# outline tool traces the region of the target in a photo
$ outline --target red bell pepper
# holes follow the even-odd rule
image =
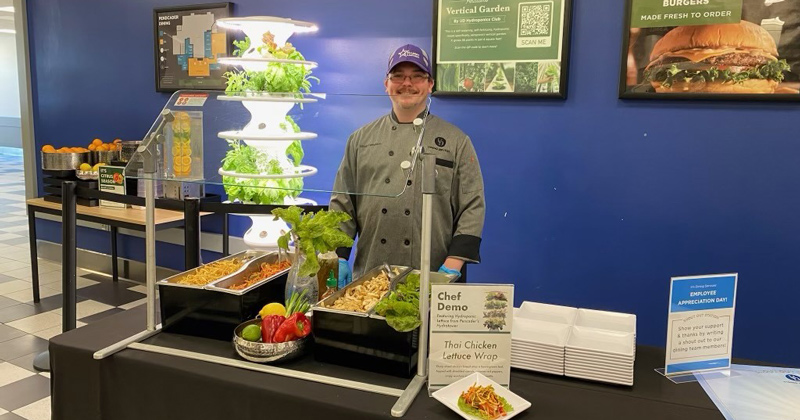
[[[311,331],[311,324],[308,318],[302,313],[299,312],[294,314],[285,320],[276,331],[272,338],[273,343],[287,342],[307,336]]]
[[[262,319],[261,325],[262,342],[267,343],[273,343],[272,338],[275,333],[282,324],[286,319],[284,316],[278,315],[271,315]]]

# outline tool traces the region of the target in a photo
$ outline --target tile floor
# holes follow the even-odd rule
[[[47,349],[49,339],[62,332],[61,289],[61,268],[59,264],[39,259],[41,301],[35,305],[32,301],[32,293],[27,219],[25,211],[22,160],[20,156],[0,155],[0,420],[50,420],[50,374],[36,371],[33,367],[33,359],[39,353]],[[138,283],[121,280],[115,283],[107,276],[79,269],[77,283],[77,323],[79,327],[113,314],[145,303],[143,289]]]

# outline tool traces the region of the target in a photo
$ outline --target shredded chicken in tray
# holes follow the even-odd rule
[[[356,312],[366,312],[372,308],[383,296],[389,289],[390,282],[388,276],[385,272],[381,272],[380,274],[364,282],[357,286],[347,288],[343,296],[337,299],[329,308]]]

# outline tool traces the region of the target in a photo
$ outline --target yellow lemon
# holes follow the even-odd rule
[[[275,315],[284,316],[286,315],[286,311],[285,307],[280,303],[275,302],[267,304],[263,307],[259,313],[260,318],[264,318],[271,315]]]
[[[92,166],[90,164],[86,163],[82,163],[79,168],[79,170],[84,171],[90,171],[92,170]]]

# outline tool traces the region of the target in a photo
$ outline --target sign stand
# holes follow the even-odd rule
[[[655,370],[675,383],[695,382],[694,372],[729,370],[731,365],[734,318],[738,273],[682,277],[673,277],[671,281],[665,368]]]

